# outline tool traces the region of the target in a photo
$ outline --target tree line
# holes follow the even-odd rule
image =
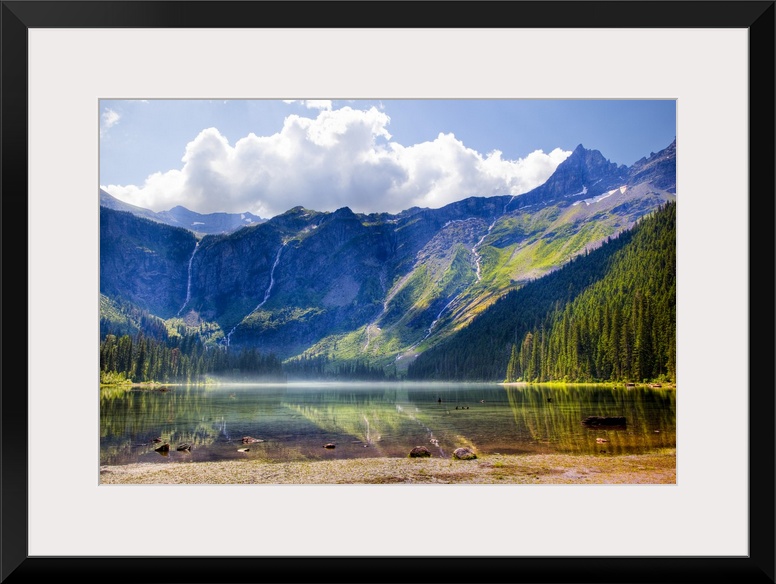
[[[202,381],[208,377],[252,380],[284,380],[288,379],[331,380],[384,381],[395,379],[395,375],[388,375],[382,367],[372,365],[363,360],[336,361],[322,355],[312,357],[304,356],[284,363],[272,354],[265,354],[253,348],[236,351],[219,346],[205,346],[196,335],[166,337],[163,341],[138,331],[135,335],[123,334],[107,334],[100,344],[100,373],[102,383],[126,381],[137,383],[148,382],[179,382],[194,383]]]
[[[307,380],[342,380],[365,381],[388,381],[396,379],[396,375],[392,373],[387,373],[383,367],[370,364],[367,360],[355,359],[346,361],[334,360],[324,355],[303,355],[298,358],[286,361],[283,365],[283,369],[288,378]]]
[[[127,334],[107,334],[100,344],[100,367],[101,381],[162,382],[199,382],[210,376],[222,376],[237,379],[256,379],[281,380],[285,378],[280,360],[271,354],[264,354],[253,348],[237,352],[217,347],[207,347],[195,336],[171,337],[161,341],[140,332],[131,336]]]

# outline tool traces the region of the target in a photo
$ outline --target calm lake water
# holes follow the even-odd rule
[[[466,446],[481,454],[561,453],[610,455],[645,453],[660,448],[675,447],[675,390],[592,386],[503,386],[494,384],[337,383],[324,384],[291,383],[274,385],[170,386],[167,391],[147,390],[102,389],[100,396],[100,463],[112,465],[139,462],[166,463],[251,458],[275,461],[314,460],[372,457],[406,457],[413,446],[426,446],[434,457],[450,457],[456,448]],[[626,416],[625,428],[587,428],[580,423],[588,416]],[[169,454],[158,453],[154,437],[170,444]],[[241,443],[246,435],[262,441],[250,444]],[[190,443],[191,451],[176,451],[177,445]],[[335,444],[333,449],[324,448],[324,444]]]

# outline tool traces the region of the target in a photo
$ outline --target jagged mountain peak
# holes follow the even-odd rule
[[[581,197],[599,194],[608,190],[622,185],[627,174],[627,167],[619,165],[606,159],[600,151],[587,149],[580,143],[568,158],[559,164],[554,172],[546,182],[538,187],[518,197],[514,205],[514,209],[539,204],[547,204],[564,200],[574,200]]]
[[[558,168],[574,166],[574,167],[587,166],[590,170],[600,166],[618,168],[617,164],[608,161],[599,150],[591,149],[587,149],[580,143],[568,158],[559,164]]]

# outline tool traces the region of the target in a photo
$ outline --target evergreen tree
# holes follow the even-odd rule
[[[517,380],[519,376],[519,357],[516,345],[514,343],[512,346],[511,355],[509,363],[507,367],[506,382],[513,382]]]

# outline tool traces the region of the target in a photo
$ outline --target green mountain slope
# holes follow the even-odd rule
[[[599,248],[573,260],[557,271],[506,295],[454,337],[422,354],[408,368],[409,379],[465,380],[586,381],[675,379],[676,315],[676,203],[668,202],[615,239],[609,240]]]

